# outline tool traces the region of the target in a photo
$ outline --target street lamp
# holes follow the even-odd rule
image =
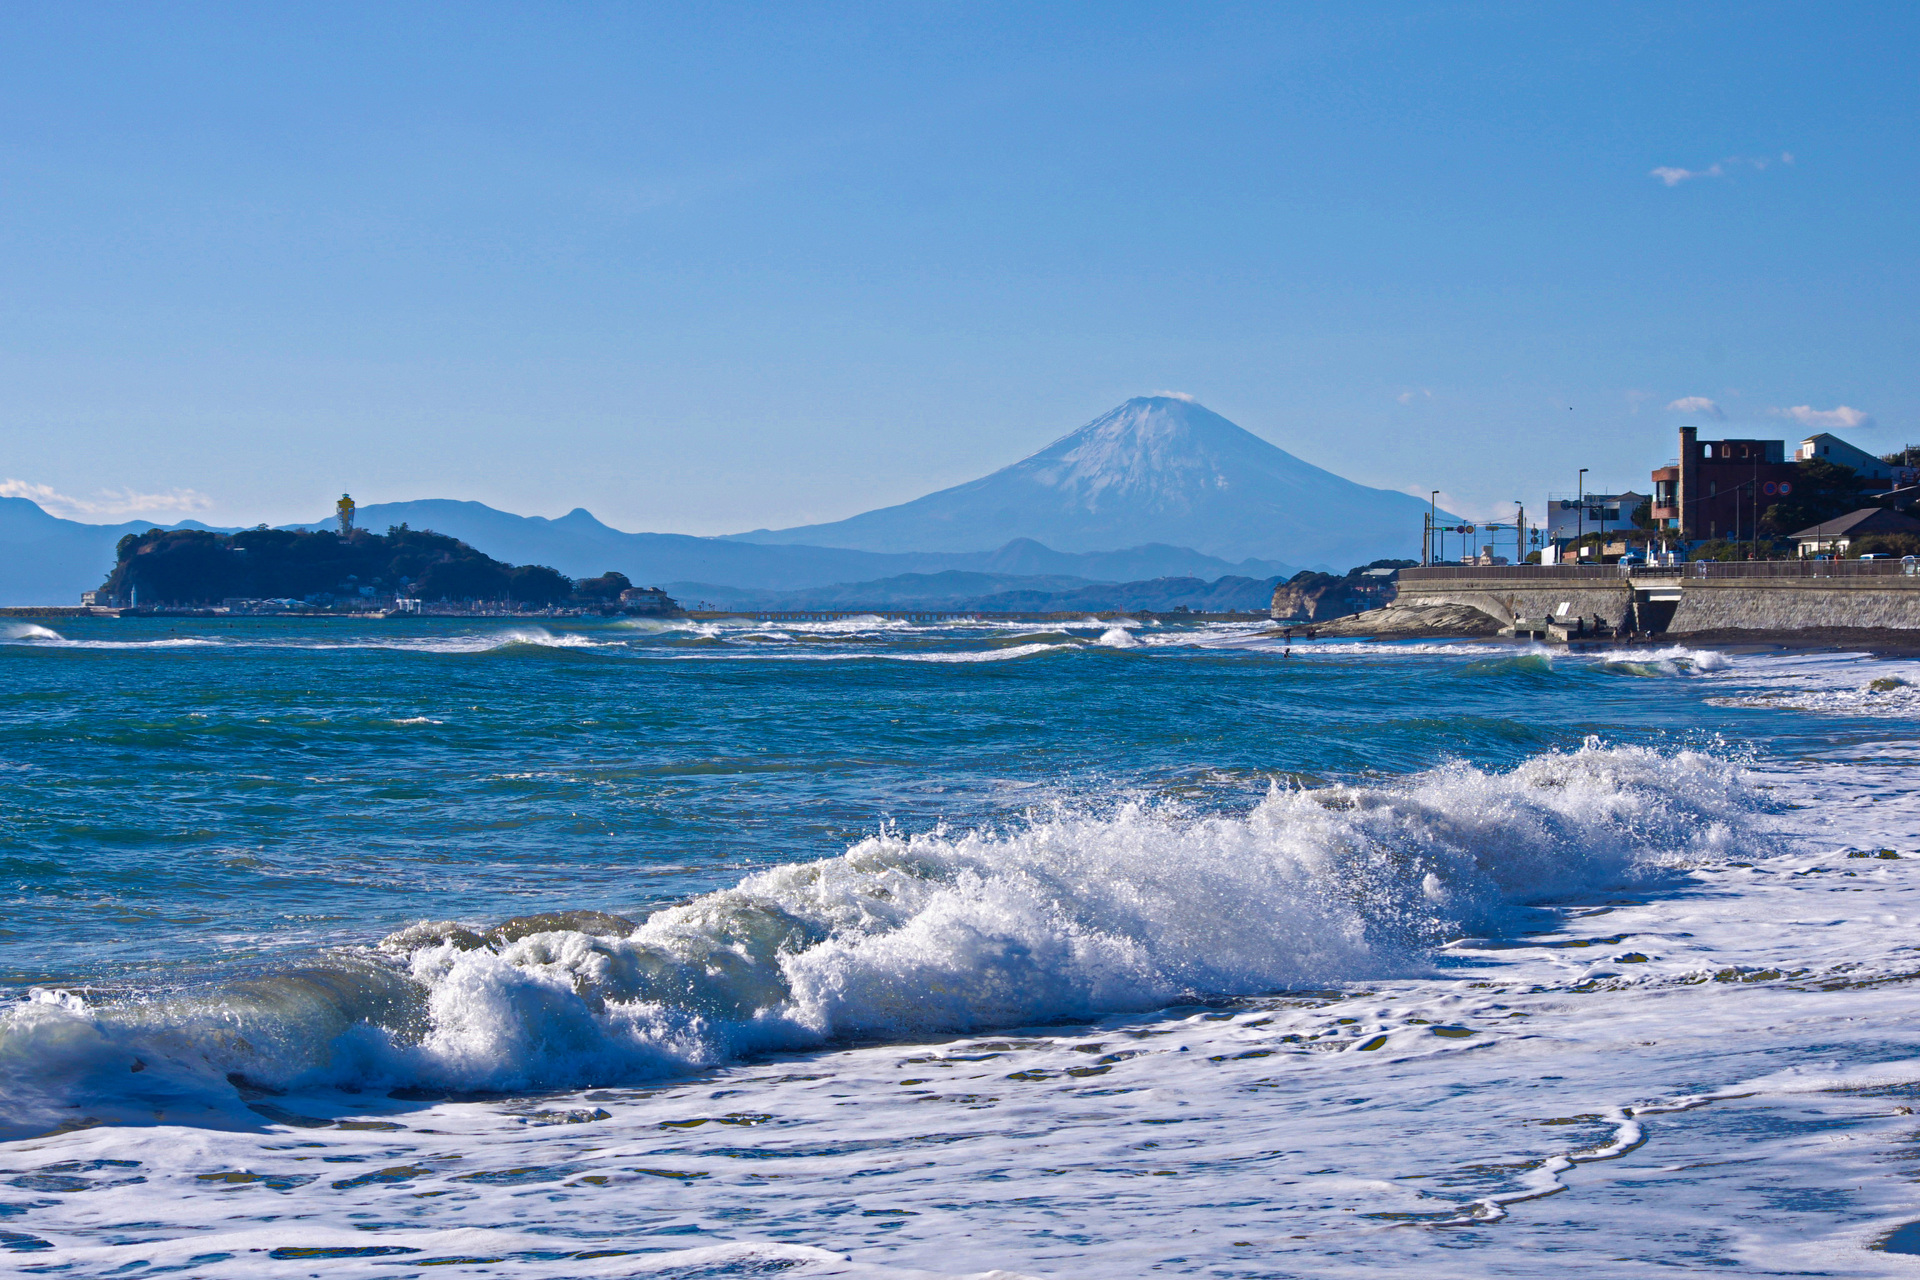
[[[1577,495],[1577,511],[1576,564],[1579,558],[1578,554],[1579,544],[1584,535],[1584,477],[1589,469],[1583,468],[1578,472]]]
[[[1431,491],[1430,498],[1430,515],[1428,529],[1428,558],[1430,564],[1439,558],[1433,553],[1434,526],[1437,520],[1437,497],[1438,491]]]

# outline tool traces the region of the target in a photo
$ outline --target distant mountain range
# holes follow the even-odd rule
[[[1427,503],[1406,493],[1366,487],[1309,464],[1190,400],[1166,396],[1135,398],[1039,451],[982,479],[835,522],[737,535],[741,541],[898,551],[951,552],[1027,538],[1070,553],[1144,542],[1186,547],[1226,560],[1269,559],[1344,567],[1381,558],[1417,555]]]
[[[115,564],[115,547],[121,537],[156,527],[208,528],[199,522],[187,521],[172,526],[157,526],[151,521],[132,521],[115,525],[91,525],[55,517],[28,499],[0,497],[0,605],[77,604],[80,592],[99,587]]]
[[[576,578],[616,569],[637,583],[703,585],[703,599],[738,599],[741,592],[777,593],[952,571],[989,575],[1002,584],[1025,578],[1063,579],[1082,585],[1172,577],[1268,576],[1293,573],[1292,566],[1270,561],[1229,562],[1178,547],[1152,545],[1077,554],[1060,553],[1030,540],[1014,540],[996,549],[959,553],[886,553],[792,545],[758,545],[729,539],[618,531],[579,508],[558,520],[514,515],[475,502],[427,500],[363,506],[357,516],[362,527],[379,530],[403,523],[456,537],[496,558],[512,563],[546,564]],[[120,537],[152,528],[209,528],[193,520],[162,526],[146,520],[95,526],[55,517],[26,499],[0,497],[0,605],[65,604],[77,602],[80,592],[98,587],[114,564],[114,547]],[[324,528],[332,522],[316,522],[292,527]]]
[[[689,608],[703,602],[722,609],[761,610],[832,610],[866,608],[1030,612],[1169,611],[1181,607],[1200,612],[1267,611],[1281,577],[1254,578],[1230,574],[1213,579],[1179,576],[1115,583],[1097,583],[1074,577],[1005,575],[950,570],[932,574],[907,574],[870,582],[839,584],[789,592],[754,591],[695,582],[666,583],[668,593]]]
[[[1409,495],[1359,485],[1300,460],[1188,399],[1138,397],[1023,460],[979,480],[832,523],[722,537],[622,532],[578,508],[557,519],[520,516],[472,502],[435,499],[361,507],[359,524],[378,531],[402,523],[452,536],[508,563],[548,565],[576,579],[616,569],[637,583],[667,584],[698,599],[767,599],[833,588],[817,599],[876,605],[927,589],[942,601],[949,586],[908,580],[954,573],[979,577],[966,588],[971,601],[1012,592],[1027,598],[1073,594],[1096,584],[1235,579],[1252,582],[1293,575],[1297,565],[1340,568],[1381,558],[1416,555],[1425,504]],[[156,526],[146,520],[95,526],[54,517],[27,499],[0,497],[0,604],[69,603],[105,579],[119,537]],[[208,528],[189,520],[167,528]]]

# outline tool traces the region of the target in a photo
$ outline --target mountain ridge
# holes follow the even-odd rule
[[[1270,559],[1293,563],[1348,564],[1417,553],[1421,521],[1429,506],[1410,494],[1364,486],[1305,462],[1189,399],[1172,396],[1135,397],[1013,464],[969,482],[838,521],[732,535],[737,541],[942,553],[1027,537],[1071,554],[1130,539],[1184,546],[1222,560]]]
[[[959,553],[880,553],[795,545],[762,546],[725,539],[675,534],[627,533],[606,525],[580,507],[556,519],[513,514],[471,501],[430,499],[362,506],[360,525],[378,530],[403,523],[453,536],[492,556],[512,563],[549,565],[576,579],[618,569],[636,582],[697,581],[746,590],[792,590],[950,570],[1022,576],[1070,577],[1089,582],[1119,582],[1174,576],[1268,576],[1295,571],[1291,565],[1266,561],[1228,562],[1180,547],[1150,544],[1090,553],[1062,553],[1032,540],[1011,540],[997,548]],[[69,604],[101,583],[115,564],[114,546],[122,536],[155,528],[212,528],[191,519],[167,526],[148,520],[96,526],[56,517],[26,498],[0,498],[0,605]],[[331,527],[331,520],[284,525],[305,530]]]

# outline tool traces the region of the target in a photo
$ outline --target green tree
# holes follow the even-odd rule
[[[573,594],[575,583],[549,566],[526,565],[512,568],[508,572],[507,594],[509,598],[517,602],[541,606],[556,604]]]
[[[574,595],[583,602],[598,603],[611,603],[618,600],[622,592],[631,589],[632,583],[625,574],[609,569],[600,576],[578,580],[574,585]]]
[[[1848,555],[1855,557],[1865,554],[1887,555],[1901,557],[1912,555],[1920,556],[1920,535],[1908,533],[1877,533],[1867,535],[1849,545]]]
[[[1761,532],[1777,535],[1789,535],[1832,519],[1869,504],[1863,496],[1863,483],[1853,469],[1816,458],[1799,463],[1792,481],[1793,493],[1767,507],[1760,520]]]

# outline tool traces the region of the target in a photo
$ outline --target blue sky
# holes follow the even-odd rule
[[[1309,461],[1384,488],[1443,491],[1474,515],[1574,487],[1636,484],[1671,455],[1678,423],[1789,440],[1825,424],[1877,452],[1920,438],[1918,8],[1904,4],[877,5],[21,5],[0,19],[0,488],[87,520],[190,514],[216,524],[320,518],[342,489],[365,501],[452,496],[545,516],[583,505],[619,528],[714,533],[840,517],[969,478],[1020,457],[1135,393],[1180,390]]]

